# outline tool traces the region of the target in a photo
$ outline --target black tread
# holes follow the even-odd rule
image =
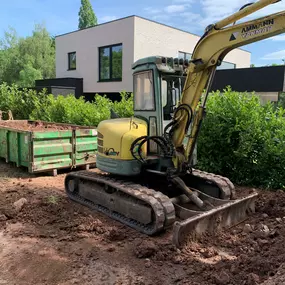
[[[139,231],[148,235],[152,235],[162,231],[167,227],[173,224],[175,220],[175,209],[169,198],[160,192],[148,188],[131,182],[113,178],[111,175],[86,171],[78,171],[67,175],[65,179],[65,189],[69,198],[92,209],[103,213],[110,217]],[[151,206],[155,218],[150,225],[145,225],[135,220],[126,217],[119,213],[111,211],[107,208],[85,199],[76,193],[69,191],[68,186],[68,181],[76,179],[101,183],[108,185],[123,193],[125,195],[131,199],[141,200]]]

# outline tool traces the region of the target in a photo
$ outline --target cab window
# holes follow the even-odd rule
[[[161,89],[162,103],[162,107],[165,107],[167,104],[167,95],[168,89],[167,91],[168,86],[167,85],[167,81],[162,79],[161,82]]]
[[[139,111],[151,111],[155,110],[154,90],[153,85],[153,74],[151,70],[150,71],[146,71],[134,74],[134,110]]]

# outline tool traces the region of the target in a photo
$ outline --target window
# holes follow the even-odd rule
[[[182,58],[184,60],[190,60],[192,56],[192,54],[190,53],[183,52],[179,51],[178,57],[179,59]]]
[[[122,80],[122,44],[118,44],[118,45],[107,46],[99,48],[99,81],[118,81]]]
[[[217,70],[228,69],[234,69],[236,68],[236,64],[223,61],[221,65],[217,67]]]
[[[75,70],[76,68],[76,52],[72,52],[68,53],[68,70]]]
[[[152,71],[146,71],[144,72],[138,73],[134,75],[134,110],[139,111],[148,111],[155,110],[154,94],[153,87],[153,76]]]

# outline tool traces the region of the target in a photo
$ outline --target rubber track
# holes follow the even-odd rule
[[[114,179],[111,175],[91,172],[89,171],[79,171],[75,173],[71,173],[66,176],[65,185],[66,192],[69,198],[94,210],[101,212],[110,217],[143,233],[150,235],[158,233],[174,223],[175,219],[175,209],[169,198],[162,193],[137,184],[119,179]],[[81,197],[78,194],[68,191],[68,181],[73,178],[108,185],[114,188],[135,200],[140,200],[145,202],[152,207],[154,213],[155,219],[151,225],[144,225],[137,221],[126,217],[119,213],[110,211],[109,209]]]
[[[234,199],[235,197],[235,188],[233,184],[228,178],[218,175],[211,173],[206,172],[195,169],[192,169],[192,175],[199,177],[205,180],[207,180],[218,185],[222,192],[223,193],[222,198],[223,199]]]
[[[148,235],[152,235],[157,233],[172,225],[175,220],[175,210],[173,205],[168,197],[162,193],[135,183],[118,179],[114,179],[111,175],[103,173],[98,173],[87,171],[80,171],[71,173],[66,176],[65,185],[66,192],[69,198],[94,210],[101,212],[109,217],[137,230]],[[120,191],[132,199],[144,201],[151,206],[154,212],[155,219],[153,223],[149,225],[145,225],[133,219],[128,218],[119,213],[111,211],[107,208],[87,200],[75,193],[68,191],[68,180],[73,178],[108,185]],[[231,181],[228,178],[214,174],[194,169],[193,169],[191,174],[211,182],[219,186],[223,194],[223,199],[229,199],[234,197],[235,192],[235,188]]]

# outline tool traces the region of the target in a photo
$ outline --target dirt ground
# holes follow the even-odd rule
[[[171,234],[167,232],[157,237],[149,238],[102,215],[89,210],[68,200],[63,190],[64,173],[54,177],[42,175],[29,175],[25,171],[0,161],[0,284],[19,285],[64,285],[75,284],[90,285],[97,284],[101,285],[186,284],[192,285],[229,284],[267,285],[285,284],[285,227],[285,193],[281,191],[273,192],[261,192],[257,204],[256,213],[238,226],[205,238],[198,242],[192,242],[180,250],[174,248],[171,244]],[[238,189],[242,191],[249,189]]]
[[[66,130],[70,130],[74,128],[78,129],[78,127],[61,124],[50,123],[45,123],[41,121],[33,121],[35,122],[24,120],[10,120],[1,121],[0,119],[0,126],[5,127],[12,128],[17,130],[28,131],[53,131]]]

